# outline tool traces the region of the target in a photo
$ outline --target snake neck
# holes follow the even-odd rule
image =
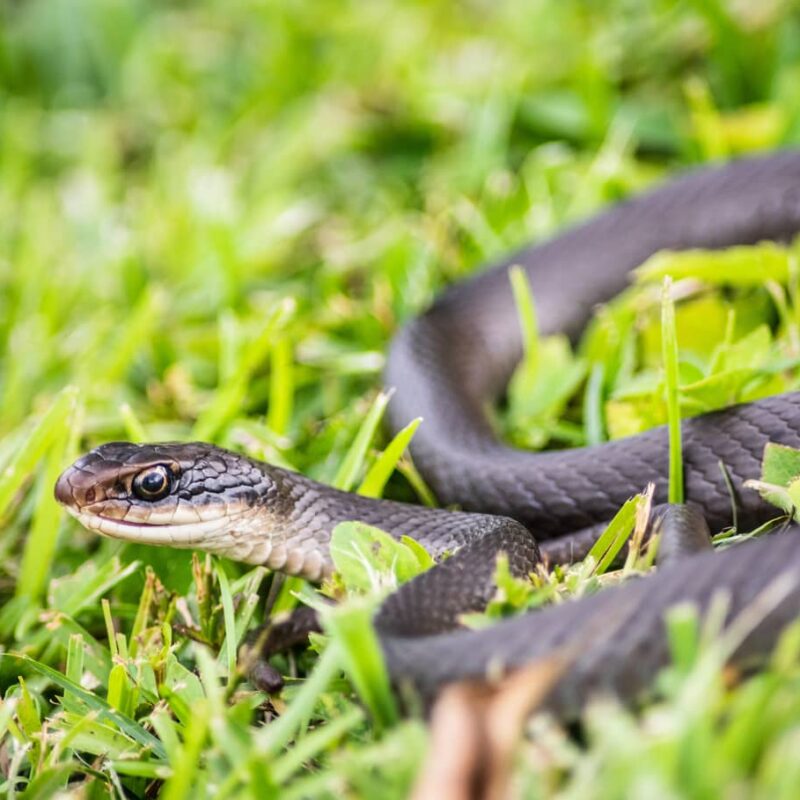
[[[333,569],[329,545],[334,530],[340,523],[354,521],[377,527],[395,538],[410,536],[421,541],[434,558],[455,550],[472,539],[475,531],[485,527],[497,519],[486,515],[423,507],[407,503],[370,498],[336,489],[294,472],[254,461],[264,473],[271,490],[262,494],[259,499],[260,511],[238,531],[232,533],[225,555],[238,560],[266,565],[270,568],[316,580],[327,577]]]

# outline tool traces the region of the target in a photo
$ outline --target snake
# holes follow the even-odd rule
[[[295,472],[207,443],[105,443],[82,456],[58,478],[54,496],[87,529],[125,541],[205,551],[319,582],[332,574],[331,533],[338,523],[358,520],[396,537],[412,536],[432,554],[435,565],[387,595],[373,619],[392,684],[412,687],[422,698],[434,698],[450,683],[509,673],[568,648],[572,654],[545,701],[555,714],[576,714],[592,696],[604,691],[632,701],[651,690],[654,675],[670,661],[667,610],[689,603],[703,616],[722,601],[723,628],[739,631],[727,661],[744,669],[763,661],[800,610],[800,538],[791,523],[778,532],[723,549],[699,546],[641,576],[581,597],[533,610],[476,631],[461,624],[466,612],[482,610],[494,595],[498,554],[505,554],[512,575],[524,579],[544,562],[565,561],[583,554],[624,502],[652,483],[656,505],[668,499],[669,437],[666,427],[590,446],[530,452],[503,443],[486,409],[501,401],[524,348],[508,274],[511,264],[523,267],[536,299],[540,334],[562,333],[575,340],[596,307],[624,290],[632,270],[660,250],[717,249],[766,241],[787,242],[800,230],[800,152],[787,150],[691,170],[616,204],[542,242],[525,247],[450,288],[396,334],[389,349],[383,381],[394,390],[388,408],[389,427],[396,432],[419,416],[423,421],[409,445],[413,462],[442,505],[436,508],[344,492]],[[800,392],[790,392],[683,420],[681,429],[686,507],[703,516],[711,530],[752,530],[775,516],[775,510],[744,482],[759,475],[767,442],[800,448]]]

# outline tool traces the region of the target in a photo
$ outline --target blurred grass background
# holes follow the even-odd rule
[[[323,480],[334,481],[377,391],[387,341],[403,320],[427,305],[438,290],[487,261],[686,165],[796,143],[800,138],[800,7],[792,0],[726,3],[722,0],[561,2],[270,1],[32,0],[0,7],[0,468],[0,642],[68,673],[67,654],[74,635],[94,642],[93,687],[108,700],[111,660],[100,596],[110,593],[114,617],[128,635],[147,586],[143,564],[151,564],[170,592],[196,592],[189,556],[98,541],[64,520],[50,497],[54,476],[79,449],[110,438],[207,438],[291,466]],[[31,678],[30,695],[17,684],[18,666],[4,662],[0,675],[18,709],[35,707],[1,751],[8,785],[21,792],[29,776],[52,775],[51,789],[81,778],[81,791],[140,796],[159,774],[154,766],[137,778],[77,756],[36,731],[36,715],[64,733],[76,722],[58,724],[52,679]],[[329,774],[358,797],[379,787],[402,796],[423,741],[420,728],[399,727],[385,740],[354,715],[352,753]],[[167,792],[206,791],[231,765],[216,739],[193,741],[181,727]],[[157,698],[122,701],[122,708],[146,727]],[[370,784],[359,757],[403,773]],[[252,731],[232,710],[202,700],[248,737]],[[303,761],[265,782],[284,789]],[[324,695],[322,718],[336,718],[342,702]],[[565,756],[558,770],[572,769],[586,792],[585,773]],[[159,623],[172,618],[175,599],[152,613]],[[614,775],[623,794],[644,777]],[[413,487],[396,477],[391,492],[413,497]],[[244,762],[266,756],[241,745]],[[199,756],[204,747],[219,763],[211,769]],[[239,581],[253,576],[228,565]],[[0,711],[3,732],[13,717]]]

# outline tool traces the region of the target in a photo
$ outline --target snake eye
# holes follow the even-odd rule
[[[155,501],[163,498],[169,493],[171,486],[171,476],[167,467],[163,465],[157,465],[141,472],[135,476],[132,486],[133,493],[140,499],[148,501]]]

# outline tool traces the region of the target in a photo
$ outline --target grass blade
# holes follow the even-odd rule
[[[0,520],[4,517],[15,495],[32,473],[35,466],[43,456],[60,438],[64,429],[69,429],[68,421],[75,411],[77,402],[78,390],[74,387],[67,387],[58,394],[48,410],[39,420],[12,457],[0,476]]]
[[[220,558],[214,558],[214,568],[219,582],[221,602],[222,601],[225,632],[225,657],[229,681],[236,674],[236,656],[237,640],[234,608],[232,595],[229,582]]]
[[[637,509],[645,497],[641,494],[627,500],[613,518],[603,533],[597,540],[586,557],[593,558],[596,565],[594,572],[599,575],[607,571],[634,529]]]
[[[379,393],[372,404],[337,472],[332,484],[337,488],[347,491],[352,489],[363,466],[368,448],[374,437],[381,421],[391,395],[391,391]]]
[[[123,403],[120,407],[120,414],[128,440],[132,442],[145,442],[149,440],[145,429],[143,425],[132,408],[129,403]]]
[[[39,673],[64,690],[75,696],[85,703],[87,707],[98,712],[99,720],[106,720],[114,724],[124,733],[143,747],[149,749],[160,758],[164,758],[166,754],[159,740],[130,718],[117,712],[102,699],[66,678],[66,676],[50,667],[27,656],[20,654],[5,653],[0,655],[0,659],[17,662]]]
[[[684,499],[684,488],[679,391],[678,350],[674,303],[671,296],[672,281],[668,276],[663,282],[661,311],[662,327],[662,351],[665,374],[665,390],[667,409],[669,445],[669,488],[668,497],[670,503],[682,503]]]
[[[250,343],[236,368],[224,386],[219,387],[212,401],[199,415],[192,432],[192,438],[205,441],[211,440],[221,429],[227,425],[240,410],[246,397],[250,379],[269,353],[277,330],[283,325],[287,317],[293,313],[294,303],[288,300],[279,304],[268,317],[258,337]]]
[[[267,424],[274,433],[284,436],[288,431],[292,415],[294,388],[294,373],[292,340],[286,335],[278,337],[271,347],[270,355],[271,359],[271,367]]]
[[[535,364],[538,355],[539,337],[537,317],[533,295],[527,275],[523,268],[518,265],[513,265],[509,271],[509,276],[522,334],[523,347],[526,361],[530,364]]]
[[[282,784],[287,780],[307,762],[314,758],[317,754],[354,728],[364,720],[364,713],[359,707],[354,707],[324,726],[307,735],[290,750],[275,762],[273,768],[273,777],[276,782]]]
[[[391,726],[400,717],[390,685],[381,650],[372,622],[374,603],[354,598],[346,604],[332,609],[326,609],[322,616],[323,627],[340,646],[342,651],[344,668],[359,695],[369,710],[374,723],[380,729]]]
[[[360,486],[358,490],[359,494],[370,497],[381,497],[386,483],[393,472],[397,467],[403,454],[410,443],[423,418],[418,417],[413,420],[396,434],[388,445],[370,468]]]
[[[19,577],[15,592],[17,596],[24,595],[34,598],[41,598],[44,594],[56,549],[56,543],[62,511],[53,497],[53,487],[64,465],[64,456],[69,435],[69,426],[61,431],[60,440],[56,439],[47,455],[44,469],[38,478],[37,496],[33,520],[29,534],[25,542]]]
[[[322,653],[314,669],[294,698],[291,704],[280,718],[256,734],[256,750],[260,757],[273,757],[285,748],[299,730],[306,726],[320,697],[333,679],[341,669],[342,657],[339,647],[332,642]]]
[[[601,363],[596,363],[591,369],[587,383],[584,398],[584,428],[587,446],[598,445],[606,440],[603,410],[603,387],[605,376],[605,366]]]

